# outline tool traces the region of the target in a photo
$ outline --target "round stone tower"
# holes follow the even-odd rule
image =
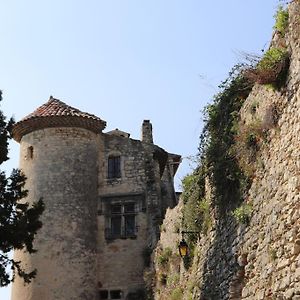
[[[32,255],[19,251],[15,251],[15,259],[22,261],[22,265],[28,272],[36,268],[38,272],[36,277],[29,285],[25,285],[22,279],[16,278],[12,290],[12,300],[66,300],[97,299],[97,277],[96,273],[97,257],[96,249],[97,229],[97,192],[99,151],[101,143],[101,132],[107,123],[96,116],[82,112],[50,96],[50,100],[14,126],[13,133],[14,139],[20,143],[20,167],[27,177],[26,187],[29,191],[28,203],[42,198],[45,204],[45,210],[42,216],[43,227],[37,233],[34,245],[38,252]]]

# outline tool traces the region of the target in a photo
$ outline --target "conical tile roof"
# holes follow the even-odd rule
[[[96,116],[79,110],[75,108],[70,106],[63,102],[50,96],[49,101],[39,107],[32,113],[27,116],[20,121],[15,124],[13,128],[13,138],[19,142],[24,135],[39,129],[47,128],[52,127],[79,127],[87,129],[97,133],[101,132],[106,126],[106,122]]]

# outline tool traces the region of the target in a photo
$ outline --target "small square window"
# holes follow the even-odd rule
[[[100,300],[104,300],[109,299],[108,297],[109,293],[108,295],[108,290],[101,290],[103,291],[99,291],[99,294]]]
[[[112,290],[111,289],[110,294],[111,299],[121,299],[122,297],[122,291],[120,290]]]

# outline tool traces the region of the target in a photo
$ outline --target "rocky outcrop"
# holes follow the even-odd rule
[[[300,1],[292,1],[289,6],[289,26],[284,37],[278,33],[274,34],[272,45],[278,46],[284,44],[290,55],[290,64],[287,81],[284,87],[279,90],[274,90],[267,86],[256,84],[244,104],[240,112],[242,124],[249,124],[257,121],[268,130],[268,138],[262,143],[256,158],[256,164],[251,186],[248,192],[247,202],[252,204],[252,212],[248,224],[239,224],[230,212],[218,218],[212,217],[212,225],[206,235],[201,234],[195,249],[193,264],[187,271],[180,262],[181,277],[178,284],[181,288],[182,295],[180,299],[201,299],[205,300],[238,299],[250,300],[257,299],[286,299],[295,300],[300,299],[300,159],[300,90],[299,86],[300,80]],[[165,232],[161,232],[161,245],[175,249],[179,236],[171,241],[167,239],[170,220],[165,219]],[[164,293],[168,293],[169,299],[173,299],[166,285],[156,293],[156,299],[165,299]],[[182,210],[177,210],[178,216],[171,215],[173,219],[180,219]]]

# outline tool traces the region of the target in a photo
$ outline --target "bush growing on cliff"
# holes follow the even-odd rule
[[[289,19],[289,15],[288,10],[283,8],[283,6],[279,6],[277,11],[275,15],[274,14],[275,22],[274,29],[278,31],[281,35],[284,35],[288,26]]]
[[[245,70],[244,75],[250,80],[259,84],[271,84],[274,88],[278,89],[283,86],[286,80],[288,70],[289,66],[289,54],[285,48],[279,48],[273,47],[275,48],[270,48],[256,65]]]
[[[182,300],[183,298],[183,292],[182,288],[178,287],[174,289],[171,294],[171,298],[169,299],[174,300]]]
[[[164,248],[166,249],[162,249],[161,253],[158,255],[157,260],[158,264],[163,267],[165,267],[169,261],[169,260],[172,255],[172,249],[168,247]]]
[[[246,203],[243,203],[242,205],[234,210],[233,213],[232,213],[237,222],[240,223],[247,224],[250,220],[250,219],[252,212],[253,209],[251,205]]]
[[[205,124],[203,132],[200,137],[200,145],[199,149],[201,156],[207,167],[207,171],[213,190],[213,205],[229,209],[241,200],[243,192],[241,188],[246,186],[241,182],[247,180],[239,167],[236,155],[232,150],[235,141],[235,137],[238,129],[239,113],[245,99],[252,89],[253,83],[243,76],[246,65],[237,65],[231,71],[228,78],[218,87],[222,90],[215,96],[213,103],[207,106],[205,110]]]
[[[242,171],[248,178],[252,178],[256,169],[257,154],[261,147],[262,143],[267,141],[268,132],[266,127],[259,121],[257,120],[249,124],[240,124],[240,125],[235,137],[235,142],[232,148],[232,153],[237,157],[239,166]]]
[[[183,193],[182,195],[184,203],[182,223],[182,227],[184,231],[188,231],[201,232],[206,233],[211,224],[210,211],[210,206],[209,202],[205,198],[205,179],[207,175],[206,171],[204,166],[199,166],[193,173],[185,177],[182,182],[183,188]],[[185,238],[189,246],[192,254],[194,245],[199,235],[198,233],[191,233],[184,237]]]

